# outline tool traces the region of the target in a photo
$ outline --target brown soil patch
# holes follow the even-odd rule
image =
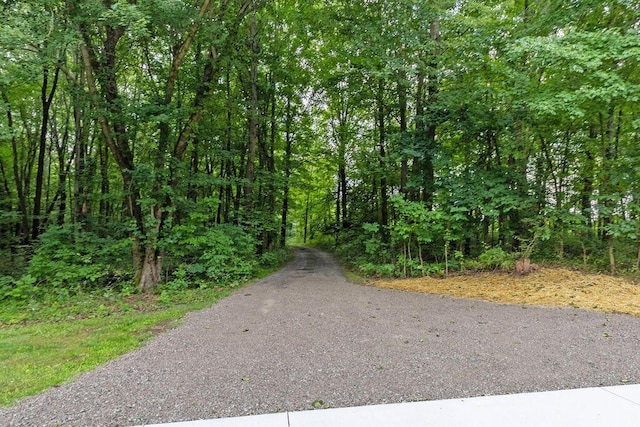
[[[640,285],[631,283],[627,279],[598,274],[590,274],[564,269],[545,268],[526,276],[518,276],[507,273],[482,273],[452,277],[442,279],[429,277],[397,280],[379,280],[371,282],[378,287],[467,298],[473,298],[502,303],[583,308],[608,313],[620,313],[640,316]]]

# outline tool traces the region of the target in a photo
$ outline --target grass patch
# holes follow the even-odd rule
[[[359,284],[362,285],[367,283],[367,279],[358,272],[343,267],[343,273],[348,282],[355,284]]]
[[[110,318],[108,322],[98,318],[51,324],[37,324],[25,326],[15,326],[0,329],[0,404],[6,406],[13,403],[18,398],[40,392],[51,386],[59,385],[71,377],[94,368],[103,363],[138,347],[152,335],[151,330],[158,324],[169,325],[183,314],[180,310],[168,310],[150,314],[125,315]]]
[[[59,385],[78,375],[139,347],[153,335],[175,326],[185,313],[207,307],[230,293],[229,289],[190,289],[179,293],[154,295],[150,294],[139,294],[128,296],[83,294],[63,301],[35,302],[25,306],[17,307],[6,304],[0,307],[0,389],[0,406],[9,406],[21,398],[41,392],[50,387]]]

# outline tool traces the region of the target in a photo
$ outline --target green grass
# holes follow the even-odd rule
[[[63,302],[33,303],[23,307],[0,306],[0,405],[5,407],[15,403],[17,399],[38,393],[50,387],[61,384],[114,358],[138,348],[155,333],[175,326],[186,312],[207,307],[230,292],[225,289],[202,289],[185,291],[168,295],[135,295],[127,297],[112,295],[108,298],[91,295],[80,295]]]

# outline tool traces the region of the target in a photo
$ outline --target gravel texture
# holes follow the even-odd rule
[[[539,391],[633,383],[640,383],[640,318],[623,315],[609,315],[581,310],[508,305],[389,290],[347,283],[335,261],[328,254],[314,249],[298,248],[295,259],[283,270],[253,285],[241,289],[210,308],[189,314],[181,326],[156,337],[145,346],[59,387],[19,402],[16,406],[0,410],[0,426],[124,426],[310,409]]]

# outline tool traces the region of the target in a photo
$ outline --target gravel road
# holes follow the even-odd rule
[[[189,314],[181,326],[156,337],[140,349],[82,375],[73,382],[23,400],[11,408],[0,410],[0,426],[122,426],[311,409],[315,407],[335,407],[613,385],[640,382],[640,318],[578,310],[507,305],[382,289],[347,283],[335,261],[326,253],[313,249],[297,248],[296,257],[285,269],[251,286],[245,287],[208,309]]]

